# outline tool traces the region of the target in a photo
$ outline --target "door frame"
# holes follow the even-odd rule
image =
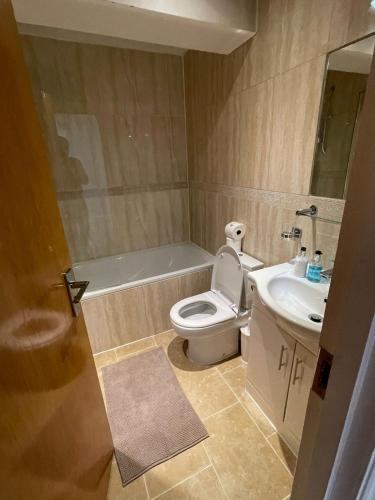
[[[357,145],[350,174],[346,201],[334,270],[320,342],[321,346],[334,356],[331,371],[324,401],[312,390],[310,394],[291,499],[320,500],[324,497],[331,474],[364,352],[375,310],[375,229],[374,224],[375,204],[375,112],[375,63],[373,58],[362,114]],[[353,470],[351,481],[358,491],[363,478],[364,469],[371,458],[362,452],[360,456],[353,453]],[[363,433],[369,432],[370,426],[361,429]]]

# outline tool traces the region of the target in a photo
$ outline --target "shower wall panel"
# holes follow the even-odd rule
[[[183,71],[182,58],[175,55],[147,52],[89,44],[68,42],[24,35],[24,51],[32,79],[33,90],[49,150],[59,204],[73,262],[189,240],[187,172]]]

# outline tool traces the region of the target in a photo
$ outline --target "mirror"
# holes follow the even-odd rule
[[[333,52],[329,55],[322,99],[311,183],[310,194],[318,196],[343,199],[346,195],[347,179],[355,149],[359,124],[375,43],[375,34],[360,41]]]

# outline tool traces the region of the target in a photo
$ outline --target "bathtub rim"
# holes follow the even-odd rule
[[[165,273],[134,281],[100,289],[85,293],[82,298],[82,301],[88,300],[105,295],[122,291],[127,289],[134,288],[156,282],[165,280],[186,274],[188,274],[212,268],[216,257],[192,241],[185,241],[183,242],[175,243],[170,245],[166,245],[143,250],[152,250],[158,248],[172,248],[176,246],[180,246],[186,244],[193,245],[206,255],[208,260],[198,265],[183,268],[178,270]],[[115,258],[125,254],[118,254],[109,257]],[[81,264],[86,261],[74,263],[74,266]]]

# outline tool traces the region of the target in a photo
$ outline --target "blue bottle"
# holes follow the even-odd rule
[[[314,259],[313,260],[309,265],[307,273],[307,278],[309,281],[319,283],[321,280],[321,273],[323,269],[323,268],[321,260],[322,253],[319,249],[315,253]]]

